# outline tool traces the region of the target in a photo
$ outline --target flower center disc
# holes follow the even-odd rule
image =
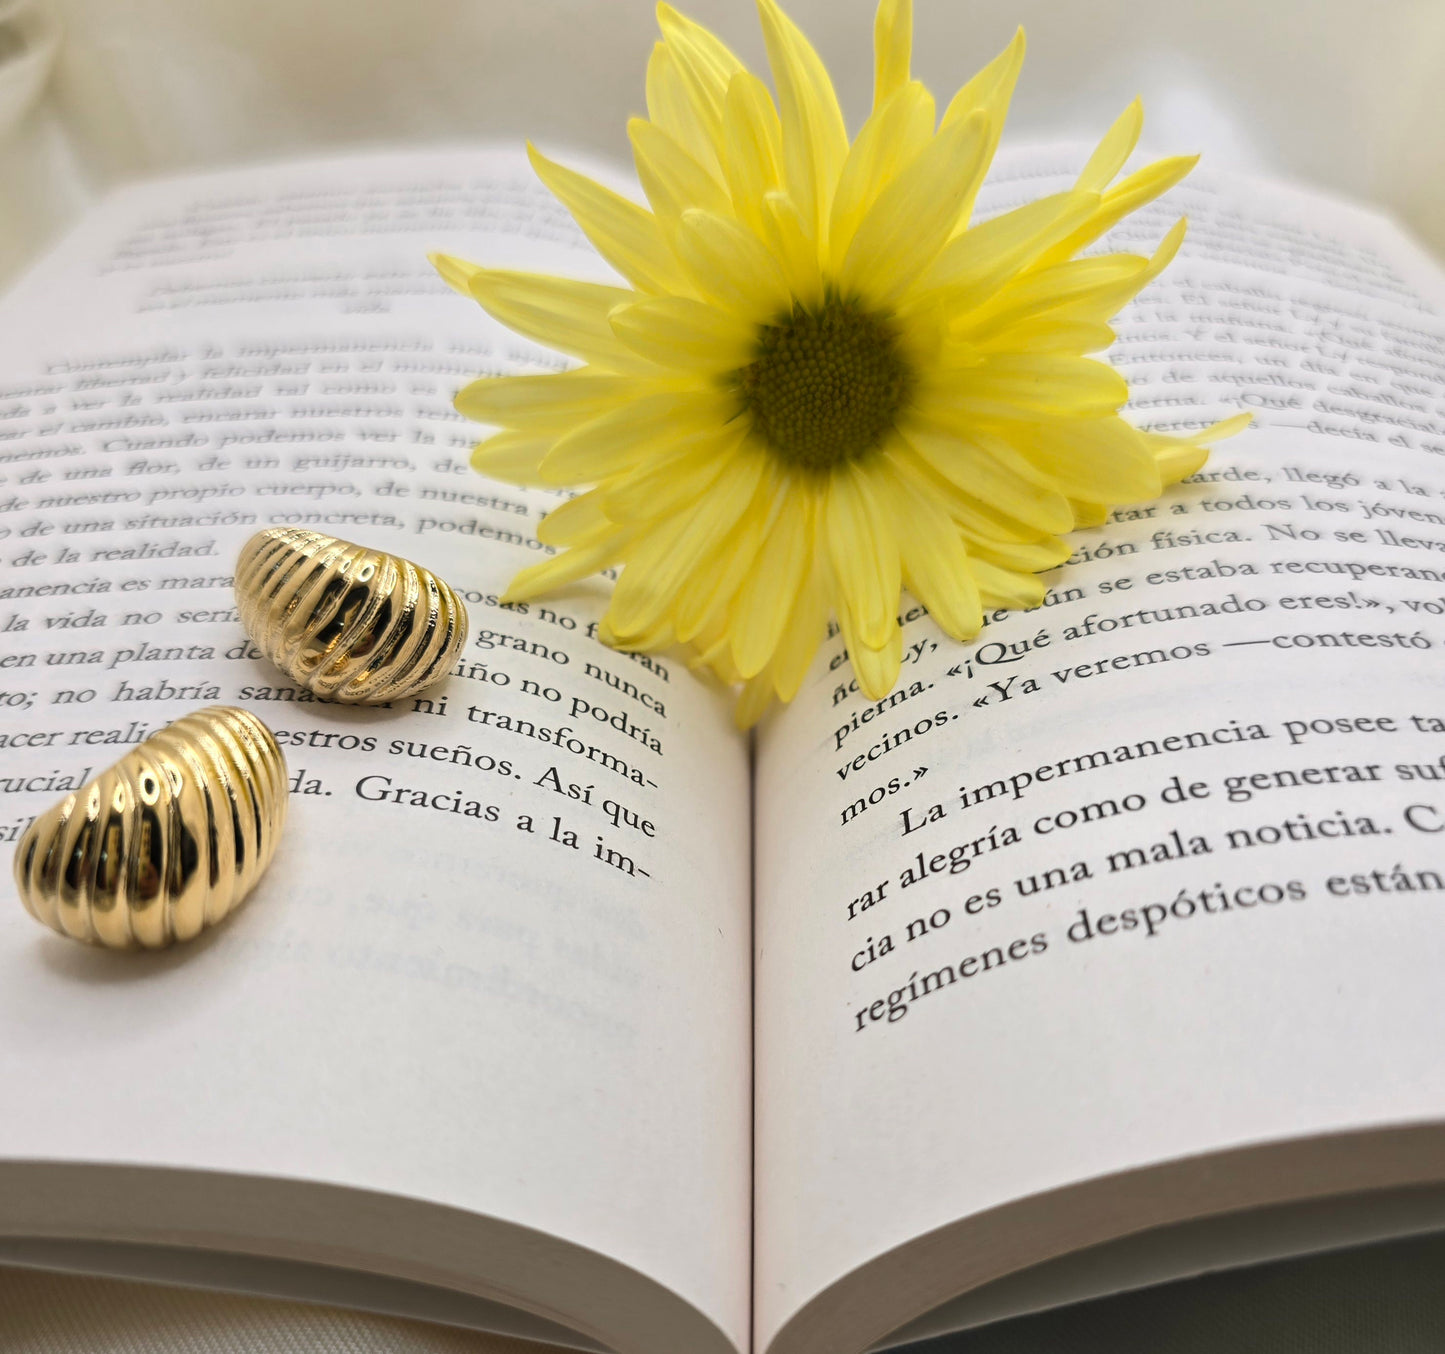
[[[785,463],[804,469],[824,472],[879,447],[909,392],[910,372],[898,353],[895,335],[886,324],[845,301],[830,299],[816,312],[797,307],[789,317],[760,329],[756,359],[737,374],[739,393],[757,432]]]

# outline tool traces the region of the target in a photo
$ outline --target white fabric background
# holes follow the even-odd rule
[[[109,1280],[0,1268],[0,1349],[6,1354],[545,1354],[546,1347],[523,1341],[326,1307]]]
[[[652,0],[0,0],[0,21],[14,7],[45,6],[67,26],[48,103],[0,145],[0,282],[72,212],[87,187],[146,172],[280,155],[329,145],[524,136],[626,158],[625,117],[642,110],[642,73],[655,32]],[[1143,94],[1149,120],[1145,139],[1162,151],[1202,150],[1217,163],[1279,172],[1381,203],[1397,213],[1440,252],[1445,250],[1445,3],[1437,0],[970,0],[916,0],[917,73],[939,91],[950,90],[1005,43],[1018,22],[1029,29],[1030,53],[1011,117],[1010,138],[1042,138],[1103,128],[1134,94]],[[791,0],[790,9],[829,61],[854,126],[867,108],[871,76],[871,0]],[[715,28],[749,63],[762,67],[762,47],[751,0],[684,0],[680,7]],[[62,118],[75,139],[73,157],[55,130]]]
[[[43,14],[31,0],[0,0],[0,283],[106,185],[132,176],[346,145],[524,137],[625,157],[625,117],[642,110],[642,72],[654,34],[651,0],[53,0]],[[1033,139],[1103,129],[1136,92],[1145,98],[1149,143],[1165,152],[1203,150],[1217,162],[1285,174],[1377,202],[1398,214],[1439,252],[1445,253],[1445,11],[1440,0],[1080,0],[916,0],[917,74],[941,92],[950,90],[1003,45],[1019,21],[1030,30],[1030,55],[1014,106],[1010,137]],[[15,1354],[528,1354],[535,1345],[319,1307],[0,1269],[0,1349]],[[829,61],[855,127],[869,98],[871,10],[868,0],[792,0],[790,9]],[[693,0],[680,6],[715,29],[751,64],[764,64],[755,18],[748,0]],[[48,63],[52,15],[66,27],[49,91],[32,108],[36,71]]]

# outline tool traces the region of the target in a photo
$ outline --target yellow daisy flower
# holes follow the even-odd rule
[[[647,76],[647,116],[628,125],[647,210],[531,150],[534,169],[628,286],[599,285],[433,258],[444,278],[507,326],[584,364],[561,374],[477,380],[457,396],[460,412],[503,429],[477,447],[472,464],[485,474],[521,484],[592,487],[546,516],[538,535],[562,552],[518,574],[506,597],[520,601],[611,566],[622,569],[601,632],[609,644],[639,651],[684,644],[725,681],[745,683],[737,718],[751,724],[775,697],[791,700],[835,616],[863,693],[879,700],[895,685],[901,659],[900,594],[905,585],[947,634],[964,641],[979,632],[984,608],[1039,606],[1046,590],[1037,575],[1068,558],[1062,532],[1103,522],[1108,505],[1147,500],[1204,463],[1207,442],[1243,427],[1244,417],[1182,439],[1141,432],[1119,416],[1128,388],[1113,368],[1085,356],[1113,343],[1108,320],[1170,261],[1183,239],[1181,219],[1150,259],[1128,253],[1074,257],[1124,216],[1183,178],[1195,157],[1166,158],[1115,182],[1138,138],[1143,114],[1136,101],[1110,129],[1071,189],[974,225],[970,213],[997,144],[1024,53],[1023,32],[937,115],[933,95],[910,75],[910,0],[881,0],[875,25],[874,109],[851,145],[824,63],[773,0],[757,0],[778,99],[713,35],[664,4]]]

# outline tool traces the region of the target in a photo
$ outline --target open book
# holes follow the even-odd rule
[[[729,698],[671,657],[627,656],[595,641],[605,580],[515,609],[497,602],[557,496],[485,482],[466,463],[479,432],[451,410],[452,393],[477,373],[555,369],[557,362],[448,293],[425,262],[430,248],[502,265],[602,278],[604,269],[513,148],[321,160],[152,183],[116,192],[0,308],[0,842],[171,718],[213,702],[246,705],[273,727],[291,764],[291,819],[271,870],[238,914],[194,944],[157,955],[94,952],[44,933],[10,898],[0,914],[0,1261],[309,1296],[624,1354],[846,1354],[1223,1265],[1445,1226],[1445,857],[1445,275],[1383,217],[1280,185],[1199,172],[1111,238],[1143,249],[1183,210],[1193,225],[1181,259],[1122,316],[1113,359],[1132,381],[1138,422],[1177,431],[1249,408],[1258,422],[1165,498],[1084,532],[1037,612],[992,615],[977,644],[958,647],[910,608],[903,680],[881,703],[857,695],[839,639],[826,646],[798,698],[748,737],[732,727]],[[323,705],[254,656],[234,611],[230,570],[244,540],[268,524],[300,524],[416,558],[455,585],[472,611],[467,648],[445,685],[388,709]],[[987,214],[1067,185],[1083,153],[1056,145],[1001,157],[980,207]]]

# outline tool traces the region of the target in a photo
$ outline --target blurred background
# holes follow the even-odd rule
[[[625,119],[643,110],[643,70],[656,31],[651,0],[0,0],[0,282],[105,186],[134,176],[277,157],[341,146],[531,138],[626,160]],[[1445,0],[915,0],[916,73],[939,93],[950,92],[1025,24],[1031,47],[1005,141],[1096,137],[1136,92],[1146,99],[1146,142],[1162,152],[1204,151],[1212,162],[1278,173],[1374,202],[1402,219],[1439,255],[1445,255]],[[791,0],[789,7],[833,71],[852,128],[867,111],[871,85],[871,0]],[[751,0],[683,0],[678,6],[713,28],[756,70],[766,66]]]

